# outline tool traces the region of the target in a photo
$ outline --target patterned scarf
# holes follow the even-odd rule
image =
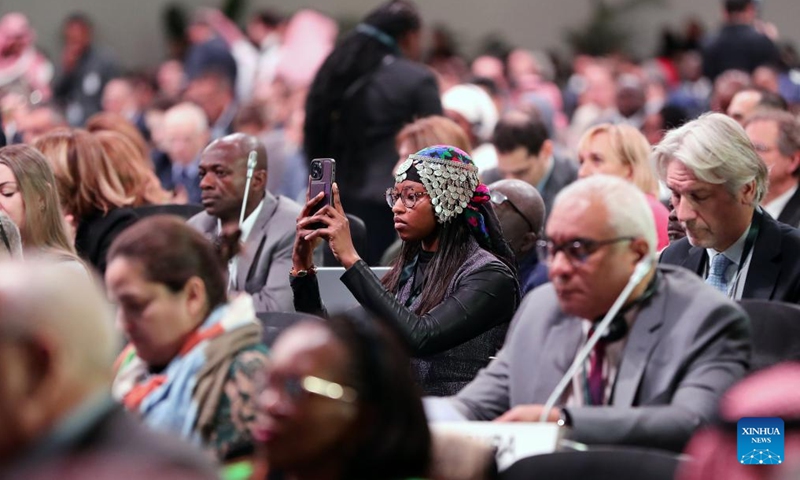
[[[232,360],[242,349],[251,347],[261,342],[261,326],[256,317],[251,296],[240,294],[228,303],[215,309],[198,329],[190,335],[178,353],[161,373],[154,374],[149,371],[149,367],[136,353],[135,346],[129,345],[122,351],[115,364],[116,375],[112,387],[112,395],[129,410],[136,413],[149,425],[159,430],[173,432],[197,444],[205,443],[209,428],[207,424],[212,418],[221,397],[222,377],[227,376]],[[219,345],[225,345],[224,352],[220,351]]]

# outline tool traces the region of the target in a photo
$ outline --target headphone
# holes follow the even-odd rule
[[[634,308],[643,305],[651,299],[657,291],[658,285],[658,274],[656,273],[643,293],[635,300],[622,308],[612,320],[607,330],[601,338],[600,341],[607,343],[613,343],[623,338],[627,335],[629,328],[625,316],[629,312]],[[603,315],[593,321],[593,328],[602,320]]]

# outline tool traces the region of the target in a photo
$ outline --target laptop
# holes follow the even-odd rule
[[[340,279],[345,271],[345,267],[318,267],[316,275],[318,280],[321,298],[327,310],[330,314],[334,314],[343,312],[359,305],[357,301],[351,293]],[[390,267],[370,267],[373,273],[380,279],[389,271]]]

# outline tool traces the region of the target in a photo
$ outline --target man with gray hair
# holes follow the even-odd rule
[[[1,211],[0,212],[0,259],[7,257],[20,258],[22,254],[21,236],[18,228],[8,215]]]
[[[744,127],[756,150],[769,168],[769,187],[761,205],[771,216],[779,221],[794,227],[800,227],[800,189],[797,184],[800,180],[800,119],[787,112],[769,109],[759,110],[745,120]]]
[[[571,426],[570,437],[586,444],[622,444],[668,448],[680,451],[695,429],[712,419],[719,396],[744,374],[749,366],[750,340],[746,316],[737,305],[709,287],[691,273],[672,266],[654,265],[657,241],[654,221],[645,196],[632,184],[616,177],[600,175],[580,180],[560,191],[546,226],[546,239],[540,240],[540,258],[548,262],[551,283],[537,288],[525,297],[513,320],[504,345],[493,362],[453,398],[426,399],[426,408],[434,421],[440,413],[457,414],[471,420],[537,421],[543,413],[549,421]],[[589,356],[556,401],[558,407],[546,412],[543,406],[600,321],[623,291],[637,268],[646,272]]]
[[[53,478],[83,472],[86,478],[109,478],[108,471],[115,471],[115,478],[145,478],[145,472],[157,474],[167,471],[177,474],[177,478],[215,478],[214,471],[202,454],[174,439],[150,432],[113,401],[110,394],[111,366],[119,348],[113,324],[113,315],[100,289],[88,275],[61,264],[39,260],[27,262],[13,261],[2,263],[0,281],[0,426],[0,478]]]
[[[200,158],[201,153],[210,140],[210,132],[208,122],[204,111],[196,105],[186,102],[177,105],[169,109],[165,114],[163,122],[165,149],[170,161],[170,166],[162,166],[159,177],[164,188],[186,196],[189,203],[199,204],[201,200],[200,180],[198,175]]]
[[[672,243],[659,257],[662,263],[679,265],[697,273],[710,285],[733,299],[752,298],[800,303],[800,232],[775,220],[759,206],[768,191],[768,169],[742,127],[734,120],[722,114],[715,113],[706,115],[669,132],[653,152],[660,176],[672,192],[672,202],[678,219],[686,230],[686,238]]]

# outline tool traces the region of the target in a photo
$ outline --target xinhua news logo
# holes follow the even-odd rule
[[[784,422],[781,418],[773,417],[753,418],[741,418],[737,425],[737,450],[739,463],[746,465],[778,465],[784,461]]]

